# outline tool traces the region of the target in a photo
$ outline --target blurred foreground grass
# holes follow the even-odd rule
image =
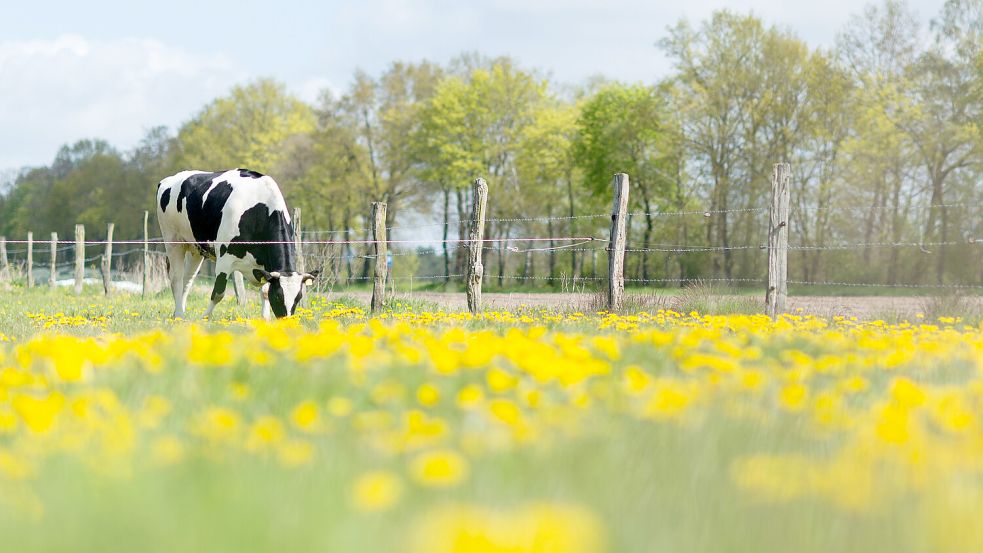
[[[196,324],[166,321],[170,300],[32,293],[6,296],[0,308],[0,529],[4,552],[187,551],[568,551],[983,551],[983,431],[983,328],[948,317],[895,324],[788,317],[777,322],[756,315],[696,316],[665,311],[627,315],[566,312],[488,313],[483,317],[428,311],[426,305],[400,305],[371,321],[357,305],[316,300],[299,317],[270,325],[249,320],[229,301],[220,320]]]

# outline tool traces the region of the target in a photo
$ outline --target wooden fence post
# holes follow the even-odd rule
[[[111,291],[111,281],[112,243],[114,228],[114,223],[108,223],[107,232],[107,237],[105,245],[105,252],[101,261],[102,277],[105,295],[109,295]]]
[[[33,272],[33,232],[27,232],[27,263],[26,267],[27,275],[27,288],[33,288],[35,283]]]
[[[386,217],[387,204],[383,202],[373,202],[372,206],[371,215],[375,262],[373,291],[370,308],[372,313],[378,312],[382,308],[384,297],[387,272],[387,240]]]
[[[6,282],[10,280],[11,276],[6,244],[6,237],[0,237],[0,282]]]
[[[142,286],[142,297],[146,298],[148,290],[149,272],[150,259],[149,250],[149,231],[148,227],[149,211],[145,209],[144,213],[143,224],[143,263]]]
[[[294,233],[294,244],[297,263],[296,270],[301,273],[306,272],[306,265],[303,248],[302,233],[302,212],[300,207],[295,207],[293,211],[293,219],[292,221]],[[301,305],[306,307],[308,300],[306,294],[301,301]]]
[[[482,178],[476,178],[473,184],[473,200],[468,241],[468,252],[469,258],[467,276],[467,299],[469,311],[473,314],[479,313],[481,309],[481,296],[483,277],[482,255],[483,251],[483,237],[486,213],[488,190],[487,182]]]
[[[611,219],[612,219],[608,252],[609,261],[608,266],[608,304],[609,310],[614,311],[621,307],[624,296],[624,270],[626,239],[627,210],[629,194],[629,179],[627,174],[623,173],[614,174],[612,184],[614,191],[614,198]]]
[[[773,318],[786,311],[787,287],[787,263],[790,193],[789,189],[790,179],[790,165],[786,163],[774,164],[772,190],[772,202],[769,217],[768,252],[768,269],[766,295],[766,309],[769,316]]]
[[[81,295],[83,287],[85,250],[84,243],[84,225],[80,224],[76,224],[75,229],[75,270],[74,275],[75,281],[74,288],[76,295]]]
[[[50,240],[50,266],[48,283],[50,288],[55,288],[57,285],[57,243],[58,237],[57,232],[52,232]]]
[[[301,273],[306,272],[306,265],[303,251],[302,234],[302,213],[300,207],[295,207],[293,211],[294,245],[297,258],[297,266],[296,270]]]

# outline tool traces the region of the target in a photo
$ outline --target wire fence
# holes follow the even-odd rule
[[[574,236],[494,236],[476,241],[461,237],[417,237],[423,229],[460,228],[470,223],[470,219],[451,219],[441,222],[386,227],[388,231],[411,236],[388,239],[389,281],[426,282],[451,282],[465,277],[460,259],[462,251],[475,247],[481,248],[487,256],[485,282],[539,283],[604,282],[609,279],[600,263],[594,259],[588,268],[584,258],[608,253],[608,237],[585,234]],[[307,268],[321,267],[324,271],[322,279],[333,286],[372,280],[369,261],[376,259],[373,249],[377,241],[370,238],[371,228],[305,229],[300,234],[300,240],[234,241],[242,245],[301,245]],[[806,252],[917,248],[922,254],[930,254],[940,248],[983,245],[978,228],[953,232],[962,240],[840,241],[801,242],[788,245],[788,250]],[[625,247],[626,254],[711,255],[734,251],[767,252],[767,244],[761,243],[716,244],[632,243]],[[121,267],[143,264],[144,254],[150,255],[153,263],[162,263],[168,246],[187,245],[187,241],[158,238],[113,240],[113,246],[135,246],[112,252],[112,263]],[[978,290],[983,289],[983,283],[855,282],[840,279],[828,280],[806,278],[788,281],[789,285],[804,286]],[[625,278],[625,282],[635,286],[685,284],[695,282],[718,283],[743,287],[763,285],[765,278],[733,277],[710,273],[673,277],[634,276]],[[55,244],[56,271],[76,266],[75,251],[77,244],[74,239],[32,240],[34,268],[50,269],[51,243]],[[631,218],[694,217],[710,218],[727,214],[768,214],[769,208],[740,207],[727,209],[660,210],[628,212]],[[572,215],[486,218],[486,225],[521,223],[528,225],[610,220],[610,213]],[[534,263],[529,256],[581,254],[579,271],[575,263],[570,275],[534,275]],[[800,206],[792,208],[792,215],[818,212],[867,213],[897,208],[890,206]],[[8,265],[18,267],[26,263],[28,239],[7,239],[6,244],[16,246],[6,250]],[[907,213],[940,209],[965,210],[983,208],[983,204],[961,203],[944,203],[905,207]],[[82,263],[87,265],[103,260],[104,253],[92,253],[90,249],[107,246],[107,240],[84,240]],[[207,243],[204,248],[214,248],[217,244]]]

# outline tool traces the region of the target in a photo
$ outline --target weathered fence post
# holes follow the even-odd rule
[[[300,207],[295,207],[293,211],[294,243],[297,259],[297,266],[296,270],[301,273],[306,272],[306,265],[303,251],[302,234],[302,212]]]
[[[302,212],[300,207],[294,207],[292,224],[293,222],[294,235],[293,237],[294,241],[295,253],[297,260],[297,265],[296,270],[301,273],[306,272],[306,265],[304,255],[302,237]],[[306,294],[301,301],[301,305],[306,306],[308,300]]]
[[[55,288],[57,285],[57,245],[58,237],[57,232],[52,232],[50,240],[50,266],[48,283],[50,288]]]
[[[772,189],[772,201],[769,218],[768,251],[768,269],[766,295],[766,304],[767,314],[773,318],[786,311],[787,287],[787,261],[790,194],[789,196],[790,168],[789,163],[779,163],[774,165]]]
[[[7,282],[11,277],[7,252],[6,241],[6,237],[0,237],[0,282]]]
[[[143,262],[142,285],[142,297],[145,298],[148,292],[149,270],[150,261],[149,248],[149,232],[148,228],[149,210],[144,210],[143,227]]]
[[[27,276],[27,287],[30,288],[34,287],[35,282],[33,272],[33,232],[27,232],[27,262],[26,266]]]
[[[373,293],[371,300],[371,312],[375,313],[381,309],[383,304],[387,271],[387,245],[386,214],[387,204],[383,202],[373,202],[372,206],[371,215],[375,261]]]
[[[109,295],[111,291],[111,281],[112,244],[114,228],[114,223],[108,223],[107,232],[107,236],[105,246],[105,251],[101,263],[103,285],[104,287],[104,294]]]
[[[75,229],[75,265],[74,278],[75,278],[74,289],[77,296],[82,293],[84,274],[84,261],[85,257],[84,236],[84,225],[80,224],[76,224]]]
[[[611,219],[612,219],[608,252],[608,281],[608,306],[611,311],[619,309],[622,304],[624,295],[624,266],[625,256],[627,211],[629,192],[629,179],[627,174],[623,173],[614,174],[612,184],[614,191],[614,198]]]
[[[483,235],[485,222],[488,190],[487,182],[482,178],[476,178],[473,184],[473,200],[468,241],[468,252],[469,258],[467,270],[467,296],[468,308],[473,315],[481,311],[481,296],[483,277],[482,255],[483,251]]]

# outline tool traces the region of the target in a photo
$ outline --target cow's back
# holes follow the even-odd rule
[[[184,171],[163,179],[158,186],[156,198],[158,217],[164,239],[200,244],[226,244],[235,240],[278,240],[280,236],[267,236],[270,230],[263,226],[250,223],[240,230],[240,223],[248,223],[243,217],[255,218],[255,213],[263,213],[285,223],[289,228],[290,220],[284,200],[277,184],[271,177],[252,171],[239,169],[218,172]],[[205,253],[214,254],[211,250]]]

